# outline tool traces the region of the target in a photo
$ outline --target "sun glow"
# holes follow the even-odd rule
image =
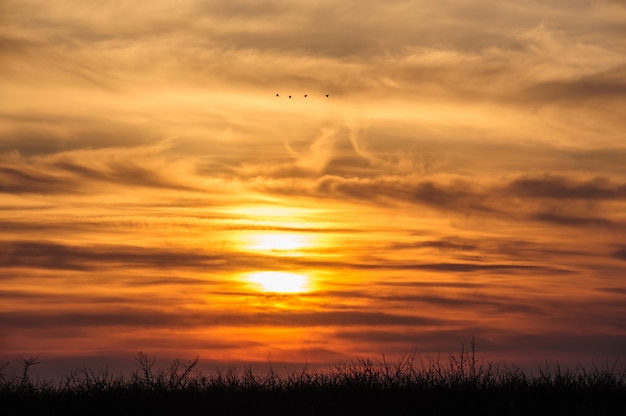
[[[261,291],[267,292],[284,293],[293,293],[306,292],[311,290],[308,278],[303,275],[294,273],[273,271],[266,271],[262,272],[257,272],[250,275],[249,281],[253,283],[259,287]]]
[[[304,235],[300,234],[286,233],[265,233],[251,236],[249,248],[255,250],[280,251],[295,251],[303,248],[309,245],[309,243]]]

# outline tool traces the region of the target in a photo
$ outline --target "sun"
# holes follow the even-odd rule
[[[259,250],[285,251],[292,250],[297,250],[307,245],[307,243],[302,235],[286,233],[268,233],[255,236],[252,248]]]
[[[299,274],[286,272],[272,271],[265,271],[263,272],[256,272],[251,274],[248,280],[258,286],[263,292],[284,293],[297,293],[310,291],[309,280],[306,276]]]

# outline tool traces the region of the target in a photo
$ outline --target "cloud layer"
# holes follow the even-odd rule
[[[614,355],[624,349],[626,190],[626,120],[625,2],[621,1],[454,1],[251,1],[65,1],[5,0],[0,7],[0,185],[0,329],[4,334],[2,360],[28,353],[36,337],[40,353],[57,357],[131,355],[139,349],[169,356],[201,355],[212,362],[261,361],[321,362],[363,355],[448,352],[475,336],[484,352],[496,360],[539,362],[552,359],[574,362]],[[293,295],[270,293],[250,282],[257,272],[291,272],[307,278],[313,290]]]

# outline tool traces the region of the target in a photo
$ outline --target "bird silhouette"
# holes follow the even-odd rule
[[[275,97],[280,97],[280,94],[278,93],[276,93]],[[307,98],[308,96],[308,94],[303,94],[304,98]],[[292,99],[292,95],[288,95],[288,98],[291,99]],[[324,94],[328,99],[329,95],[330,94]]]

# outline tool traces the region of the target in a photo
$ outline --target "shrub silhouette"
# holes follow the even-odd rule
[[[617,370],[617,362],[589,370],[579,367],[568,369],[544,366],[536,373],[529,374],[514,366],[493,365],[477,358],[473,342],[469,352],[462,347],[459,354],[450,354],[445,361],[440,358],[423,360],[417,353],[392,361],[383,356],[380,360],[363,358],[331,365],[325,370],[310,370],[305,366],[300,370],[280,374],[271,367],[264,373],[255,373],[250,365],[239,370],[233,366],[206,376],[195,369],[200,357],[187,362],[175,360],[166,369],[157,369],[155,360],[140,352],[135,357],[135,368],[127,378],[112,375],[107,369],[95,371],[83,368],[70,371],[58,382],[31,380],[29,374],[30,368],[40,362],[39,355],[17,360],[22,368],[21,374],[10,377],[2,373],[6,365],[0,367],[0,405],[4,414],[93,414],[139,415],[143,414],[288,415],[411,415],[449,414],[512,415],[579,415],[626,414],[626,373]]]

